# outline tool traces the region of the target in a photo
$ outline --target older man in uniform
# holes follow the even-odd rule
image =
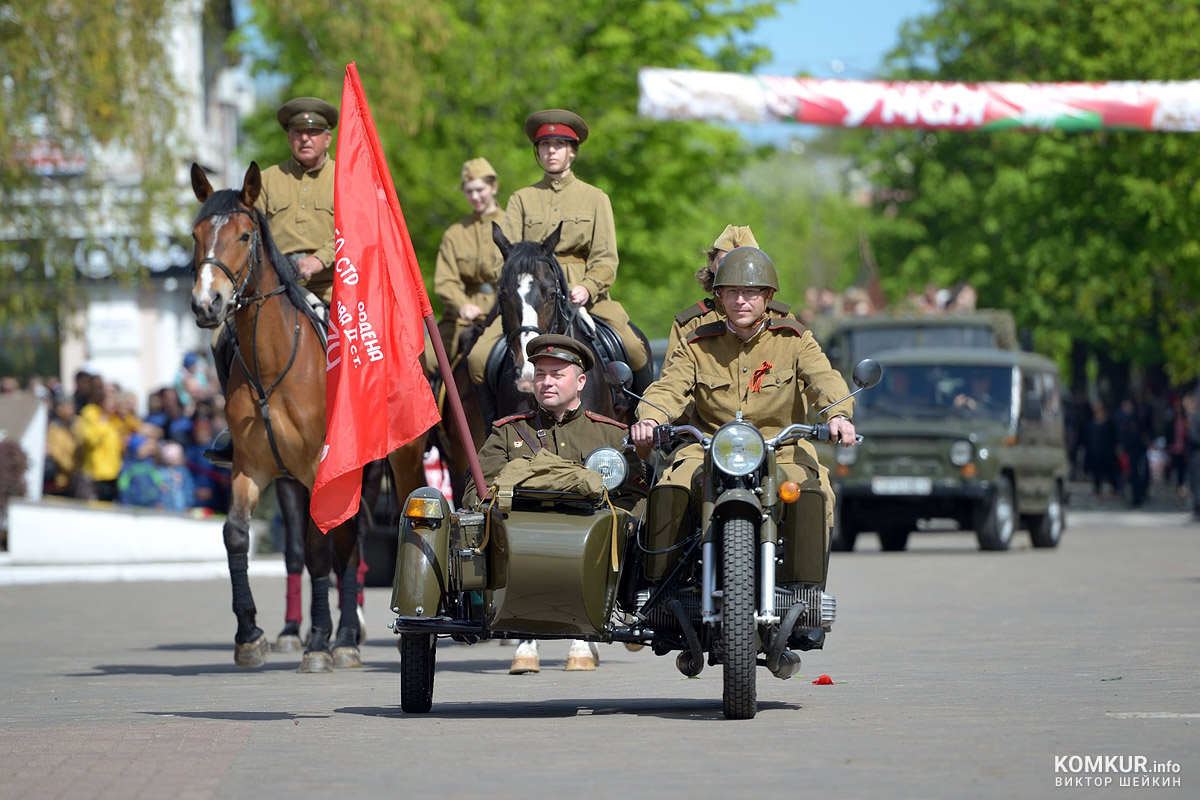
[[[648,365],[649,353],[634,331],[623,307],[608,295],[618,269],[617,245],[611,203],[605,192],[578,179],[571,171],[580,146],[588,137],[588,127],[582,118],[569,111],[554,109],[535,112],[526,120],[525,133],[534,146],[537,159],[544,172],[542,180],[515,193],[508,202],[503,227],[506,236],[512,241],[546,239],[562,223],[562,232],[555,254],[565,273],[572,303],[587,309],[589,313],[607,322],[622,339],[632,368],[636,373]],[[484,332],[468,357],[472,380],[478,385],[484,384],[487,358],[502,332],[500,320],[496,320]]]
[[[765,437],[773,437],[791,423],[806,421],[810,407],[821,408],[834,440],[846,445],[854,444],[853,400],[842,401],[849,392],[842,376],[833,368],[812,335],[796,320],[768,316],[767,307],[778,288],[777,272],[767,254],[754,247],[738,247],[723,258],[714,279],[716,295],[726,312],[724,317],[695,328],[668,357],[659,380],[648,389],[629,435],[640,448],[652,445],[654,427],[680,418],[694,402],[694,424],[709,437],[741,411],[743,418],[757,426]],[[658,486],[671,486],[670,497],[657,498],[651,509],[650,527],[667,525],[684,516],[693,475],[704,463],[701,445],[690,444],[678,450]],[[818,484],[826,499],[826,530],[822,534],[827,553],[834,497],[811,442],[803,440],[778,450],[777,461],[789,478],[804,486]]]
[[[338,110],[331,104],[314,96],[291,99],[277,110],[277,120],[286,133],[292,158],[261,172],[262,189],[254,206],[265,216],[276,244],[294,265],[302,283],[328,307],[332,300],[334,240],[334,193],[335,161],[327,156],[333,129],[338,123]],[[226,326],[222,324],[213,336],[214,363],[224,392],[234,356]],[[214,463],[228,465],[232,460],[232,443],[227,429],[218,434],[206,456]]]
[[[539,407],[497,421],[479,453],[480,466],[486,480],[492,481],[509,462],[519,459],[530,459],[544,448],[567,460],[581,464],[592,450],[606,446],[619,448],[627,429],[624,424],[581,408],[581,395],[593,362],[592,354],[586,346],[566,336],[548,334],[535,337],[529,344],[529,360],[535,364],[534,393]],[[565,669],[570,670],[594,670],[598,659],[598,651],[593,643],[577,640],[572,642]],[[539,672],[540,666],[536,640],[523,640],[517,647],[510,669],[511,674]],[[465,505],[471,508],[480,504],[474,483],[469,481],[464,496]]]

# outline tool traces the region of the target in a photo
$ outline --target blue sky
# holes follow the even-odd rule
[[[821,78],[873,79],[883,61],[884,55],[898,43],[900,26],[903,21],[934,12],[937,0],[794,0],[778,3],[776,16],[762,21],[749,38],[770,48],[775,58],[756,71],[762,74],[791,76],[802,72]],[[814,126],[781,123],[777,125],[739,126],[745,136],[753,141],[782,144],[794,137],[811,136],[819,130]]]
[[[778,3],[776,17],[762,21],[751,37],[773,50],[774,60],[757,71],[765,74],[792,75],[804,71],[816,77],[866,79],[874,77],[885,55],[898,41],[900,25],[904,20],[930,13],[936,8],[935,0],[796,0]]]

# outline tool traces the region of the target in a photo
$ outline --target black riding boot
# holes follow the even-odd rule
[[[228,379],[235,355],[233,342],[227,325],[222,327],[212,348],[214,363],[222,393],[226,392]],[[204,451],[204,457],[216,466],[231,467],[233,458],[232,437],[227,427],[215,436],[211,445]]]

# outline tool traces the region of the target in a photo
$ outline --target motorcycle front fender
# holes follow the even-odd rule
[[[391,606],[393,611],[401,616],[422,617],[439,616],[441,601],[450,587],[449,560],[450,508],[443,495],[436,489],[424,487],[413,492],[406,503],[399,531],[399,540]],[[409,509],[419,508],[423,516],[409,515]]]
[[[747,509],[753,514],[762,516],[762,506],[758,496],[754,491],[740,488],[725,490],[711,505],[711,519],[705,520],[704,529],[704,542],[710,541],[714,527],[712,522],[727,514],[735,508]]]

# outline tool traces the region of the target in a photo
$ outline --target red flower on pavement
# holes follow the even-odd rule
[[[811,682],[815,685],[834,685],[834,682],[830,676],[826,674],[821,674],[819,678]]]

